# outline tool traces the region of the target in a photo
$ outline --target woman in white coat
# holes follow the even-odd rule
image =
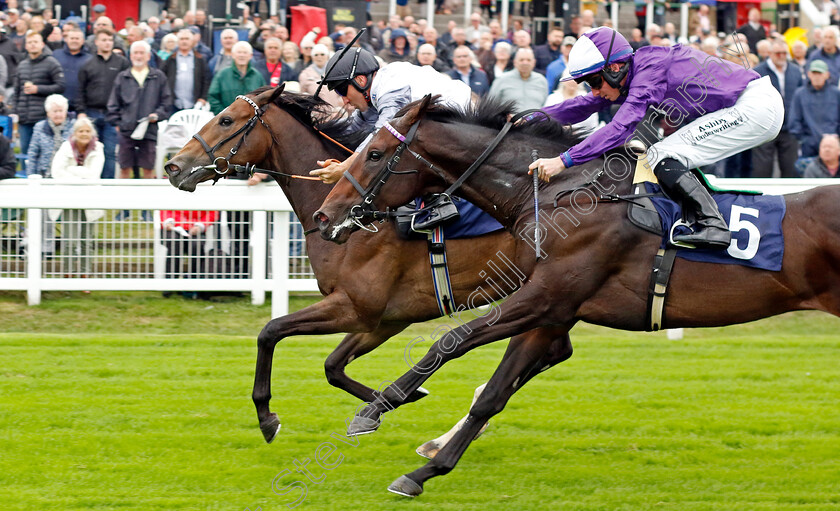
[[[72,128],[70,138],[62,144],[56,153],[51,165],[51,174],[55,180],[99,179],[104,165],[104,153],[103,144],[97,140],[95,128],[87,117],[75,121]],[[62,252],[66,262],[64,266],[65,272],[85,276],[90,275],[92,258],[94,254],[93,223],[104,215],[104,210],[50,210],[49,215],[54,220],[62,217],[63,248]]]

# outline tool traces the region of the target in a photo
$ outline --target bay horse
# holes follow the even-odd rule
[[[596,193],[630,194],[633,174],[619,158],[598,159],[567,169],[539,188],[540,212],[553,222],[542,242],[543,256],[538,259],[529,233],[533,231],[534,203],[533,179],[526,172],[532,157],[553,157],[570,148],[569,137],[553,122],[530,122],[513,128],[472,176],[465,180],[457,193],[488,212],[516,236],[515,265],[526,278],[520,288],[502,303],[492,321],[481,317],[452,330],[435,342],[415,367],[393,383],[403,394],[417,388],[439,367],[477,347],[538,327],[551,327],[568,331],[579,321],[625,330],[646,330],[646,305],[652,262],[662,239],[633,226],[626,217],[626,203],[603,203]],[[809,309],[840,315],[840,186],[827,186],[785,196],[787,211],[781,226],[786,240],[781,271],[773,272],[737,265],[717,265],[680,259],[673,270],[662,328],[723,326],[751,321],[789,311]],[[375,199],[366,203],[381,209],[396,205],[422,193],[439,192],[456,181],[494,138],[511,113],[493,102],[466,113],[436,105],[427,97],[406,107],[391,123],[391,132],[382,128],[348,171],[363,191],[371,191],[371,184],[382,184]],[[501,410],[549,346],[536,343],[518,347],[506,356],[471,409],[465,425],[427,465],[397,479],[388,490],[407,496],[419,496],[427,479],[450,472],[471,442],[478,428]],[[358,188],[347,178],[339,181],[315,216],[325,240],[346,242],[361,222],[355,215],[363,205]],[[383,395],[389,406],[374,402],[359,412],[348,430],[354,434],[377,429],[381,415],[401,405],[400,394],[386,390]],[[400,174],[385,175],[387,165]],[[398,162],[393,159],[394,152],[402,152]]]
[[[264,439],[270,443],[280,428],[279,418],[269,408],[271,371],[274,348],[283,338],[295,335],[322,335],[350,331],[325,361],[325,372],[329,383],[366,402],[374,402],[378,396],[375,390],[349,377],[345,372],[346,365],[374,349],[412,323],[440,317],[431,278],[426,241],[403,241],[390,225],[384,225],[378,234],[365,232],[343,247],[308,234],[306,246],[311,265],[324,299],[289,315],[269,321],[259,334],[253,398]],[[198,133],[208,144],[217,145],[214,154],[223,155],[236,145],[236,155],[228,159],[230,164],[252,163],[290,174],[275,177],[307,233],[317,232],[312,215],[326,197],[332,186],[290,177],[294,175],[306,176],[319,160],[347,157],[339,146],[318,134],[317,129],[348,145],[360,142],[366,134],[342,135],[346,124],[343,120],[325,120],[327,104],[308,95],[284,93],[282,87],[257,89],[244,100],[237,100],[206,124]],[[454,297],[457,304],[467,303],[471,292],[483,283],[479,263],[494,260],[498,253],[513,257],[514,239],[503,230],[480,237],[448,241],[447,248]],[[214,161],[194,137],[165,166],[171,185],[183,190],[194,191],[197,184],[230,173],[230,168],[221,174],[209,167]],[[540,367],[549,367],[570,358],[572,350],[567,333],[548,328],[525,333],[515,339],[512,345],[542,343],[551,345]],[[454,434],[454,430],[419,447],[418,453],[429,458]],[[470,305],[478,306],[500,297],[497,292],[488,292]],[[416,389],[406,399],[412,402],[425,396],[424,390]],[[249,121],[253,124],[252,130],[243,130]],[[263,110],[257,119],[256,108]]]

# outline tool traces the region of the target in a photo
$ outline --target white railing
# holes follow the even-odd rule
[[[264,304],[266,291],[272,292],[272,317],[288,314],[288,292],[317,292],[318,288],[304,255],[290,255],[290,241],[302,247],[303,239],[290,239],[291,207],[282,191],[274,182],[250,187],[243,181],[222,180],[215,186],[202,183],[194,194],[177,190],[164,180],[102,180],[58,181],[39,178],[0,180],[0,234],[3,244],[0,248],[0,290],[26,290],[30,305],[40,304],[42,291],[59,290],[231,291],[250,292],[252,304]],[[164,268],[166,252],[161,240],[159,210],[221,210],[223,218],[235,211],[251,212],[244,242],[247,246],[244,265],[248,270],[242,275],[216,274],[182,278],[166,278]],[[92,223],[96,247],[91,257],[96,269],[88,274],[68,269],[69,254],[53,258],[43,253],[42,244],[52,237],[43,231],[44,221],[49,209],[92,209],[109,210],[102,219]],[[130,220],[118,220],[113,217],[123,210],[131,211]],[[25,229],[26,250],[18,249]]]
[[[290,238],[290,229],[295,224],[289,203],[279,187],[273,183],[250,187],[243,181],[222,180],[215,186],[205,183],[194,193],[187,193],[176,189],[163,180],[106,180],[69,182],[32,178],[0,181],[0,290],[26,290],[29,304],[40,304],[42,291],[59,290],[222,291],[250,292],[253,304],[264,304],[266,290],[272,292],[272,317],[287,314],[289,292],[317,292],[318,288],[302,248],[304,241],[299,229],[293,229],[294,236]],[[252,213],[246,227],[250,232],[244,239],[227,241],[247,243],[245,271],[237,274],[228,270],[212,274],[201,273],[187,278],[168,278],[164,271],[166,253],[161,238],[159,210],[213,210],[225,212],[244,211]],[[70,267],[73,256],[65,254],[51,258],[44,254],[42,243],[50,241],[42,230],[48,209],[109,209],[103,218],[93,223],[96,246],[91,257],[95,269],[88,274]],[[714,185],[726,189],[758,190],[770,194],[792,193],[836,182],[828,179],[719,179],[709,176]],[[25,229],[27,249],[21,253],[15,243]],[[115,219],[115,214],[123,210],[133,211],[129,221]],[[217,235],[224,230],[224,219],[217,228]],[[146,220],[140,212],[150,210]]]

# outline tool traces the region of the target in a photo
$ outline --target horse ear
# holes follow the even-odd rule
[[[265,91],[255,98],[258,105],[262,106],[274,102],[282,93],[286,84],[284,83],[276,87],[269,89]]]
[[[269,99],[269,102],[273,103],[274,102],[278,99],[283,92],[285,87],[285,81],[278,86],[274,89],[274,91]]]
[[[418,121],[434,102],[438,96],[432,96],[431,94],[427,94],[426,96],[414,103],[414,106],[410,110],[405,113],[404,117],[409,126]]]

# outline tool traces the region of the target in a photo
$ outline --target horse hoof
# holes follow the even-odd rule
[[[388,488],[388,491],[400,495],[413,498],[420,495],[423,491],[423,486],[404,475],[395,480]]]
[[[275,438],[281,427],[278,417],[275,413],[270,413],[268,417],[265,420],[260,422],[260,429],[264,437],[266,442],[270,444]]]
[[[429,391],[423,387],[420,387],[410,394],[406,400],[406,403],[415,402],[429,395]]]
[[[373,433],[378,429],[381,423],[380,421],[360,416],[355,416],[352,422],[348,426],[346,435],[349,437]]]
[[[442,447],[434,440],[425,443],[420,446],[416,449],[416,453],[424,458],[431,459],[435,457]]]

